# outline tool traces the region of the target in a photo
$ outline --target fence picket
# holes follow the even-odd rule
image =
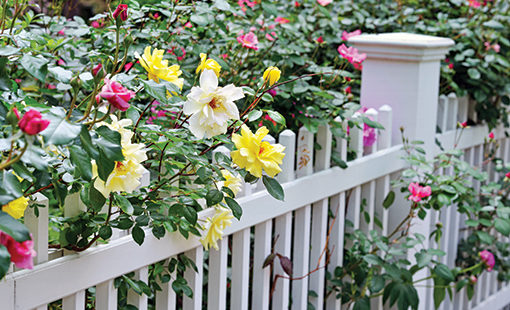
[[[250,248],[250,229],[247,228],[233,234],[232,256],[231,303],[231,309],[248,310],[249,282]]]
[[[458,119],[458,110],[459,106],[458,103],[458,99],[455,93],[451,93],[447,95],[448,103],[447,125],[446,129],[447,131],[456,129],[456,127]]]
[[[117,309],[117,291],[114,286],[114,279],[111,279],[97,285],[96,288],[96,309],[107,310],[113,310]]]
[[[447,129],[448,115],[448,99],[446,95],[443,94],[439,96],[438,103],[438,104],[437,125],[443,134]]]
[[[466,122],[468,119],[468,108],[469,110],[468,103],[468,97],[464,96],[465,97],[459,97],[458,100],[458,116],[457,121],[461,123]]]
[[[34,243],[34,249],[37,253],[37,255],[34,259],[34,264],[41,264],[48,261],[48,228],[49,206],[49,201],[46,197],[39,193],[34,195],[34,200],[30,202],[32,205],[36,203],[45,206],[38,209],[39,215],[38,217],[35,215],[34,208],[30,207],[26,208],[24,216],[24,222],[32,234],[33,239]]]
[[[358,126],[353,126],[353,128],[350,128],[349,132],[350,138],[350,148],[355,152],[356,156],[357,159],[362,157],[363,155],[363,129],[357,127]],[[359,112],[357,112],[350,118],[354,121],[359,121],[360,117],[361,116]],[[363,128],[364,125],[362,124],[362,128]]]
[[[283,162],[281,166],[282,172],[279,173],[276,178],[281,183],[285,183],[294,180],[294,176],[295,156],[294,156],[296,149],[296,136],[294,132],[287,129],[282,132],[279,136],[279,143],[285,147],[285,152],[286,156],[284,157]]]
[[[263,268],[263,264],[266,258],[271,252],[272,242],[271,244],[272,224],[272,220],[268,220],[255,226],[255,240],[253,260],[253,309],[269,309],[270,281],[270,268],[268,267]]]
[[[294,230],[294,246],[292,258],[293,259],[294,277],[301,277],[308,274],[310,252],[309,249],[310,244],[311,210],[311,205],[307,205],[295,211],[294,222],[294,227],[300,227]],[[297,153],[297,178],[303,177],[313,173],[313,148],[314,136],[305,127],[301,127],[298,134]],[[292,282],[292,310],[306,310],[308,302],[308,277],[304,277],[303,280]]]
[[[199,272],[195,272],[192,268],[187,268],[184,273],[184,277],[193,292],[193,297],[192,299],[184,295],[183,298],[183,310],[198,310],[202,309],[202,300],[203,266],[203,248],[201,245],[184,253],[189,259],[193,260]]]
[[[377,141],[378,145],[378,149],[381,150],[389,148],[392,146],[392,131],[393,117],[392,108],[387,105],[383,105],[379,110],[379,123],[386,129],[382,130],[379,130],[379,133]]]
[[[127,299],[127,303],[135,306],[139,310],[147,310],[148,308],[148,300],[147,295],[144,294],[140,295],[133,290],[128,290]],[[139,269],[135,271],[135,275],[133,279],[142,281],[148,284],[148,268],[147,266]]]
[[[336,145],[335,150],[343,161],[347,163],[347,139],[337,137],[336,140]],[[347,120],[342,120],[339,116],[335,118],[335,122],[341,123],[344,132],[348,129]]]
[[[169,310],[176,310],[176,294],[174,290],[173,290],[171,286],[176,276],[175,270],[172,274],[170,274],[171,278],[169,282],[163,283],[160,281],[158,276],[158,284],[162,290],[161,292],[156,292],[155,300],[156,304],[155,309],[160,310],[160,309]],[[166,261],[169,262],[170,259]],[[164,265],[167,267],[167,264]]]
[[[84,289],[80,291],[63,298],[62,301],[62,309],[65,310],[84,310],[85,308],[85,300],[86,293]]]
[[[226,309],[227,283],[227,270],[228,252],[229,236],[224,236],[222,240],[218,240],[218,250],[212,249],[209,252],[209,264],[208,287],[208,309],[222,310]]]
[[[366,116],[368,117],[372,120],[377,122],[378,120],[378,112],[377,110],[373,108],[369,108],[365,113]],[[377,151],[377,144],[375,141],[374,144],[371,146],[364,146],[364,155],[366,155],[374,153]],[[374,129],[376,133],[376,141],[375,139],[376,142],[379,136],[378,129]]]

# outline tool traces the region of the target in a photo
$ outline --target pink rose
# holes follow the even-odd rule
[[[359,29],[349,33],[348,33],[345,31],[343,31],[342,36],[342,40],[347,41],[352,37],[353,37],[357,36],[361,34],[361,30]]]
[[[484,251],[479,252],[479,256],[484,264],[485,264],[488,272],[492,271],[495,265],[495,260],[494,256],[491,252],[487,250],[482,250]]]
[[[277,17],[275,20],[275,22],[282,24],[289,23],[290,21],[291,20],[281,17]]]
[[[431,188],[430,186],[426,186],[424,187],[420,186],[418,182],[411,182],[409,186],[408,185],[408,189],[411,193],[411,194],[408,199],[409,200],[413,200],[411,201],[418,202],[422,200],[420,199],[427,197],[431,195]]]
[[[97,95],[105,99],[112,105],[116,108],[122,111],[126,111],[130,106],[128,101],[135,96],[134,92],[122,86],[119,82],[111,81],[106,77],[104,80],[105,85],[103,86],[101,92]]]
[[[37,254],[33,248],[34,243],[33,240],[28,240],[20,243],[16,241],[10,236],[0,231],[0,244],[4,245],[7,249],[11,257],[11,261],[19,268],[29,269],[33,269],[33,259]]]
[[[93,76],[97,76],[97,75],[102,68],[103,67],[101,63],[100,63],[94,67],[92,71]]]
[[[325,6],[331,3],[333,1],[331,0],[317,0],[317,1],[321,6]]]
[[[493,140],[494,138],[494,132],[493,134],[492,132],[488,135],[489,139]]]
[[[113,14],[113,18],[116,19],[120,14],[120,18],[122,21],[126,21],[128,17],[127,11],[128,7],[128,5],[126,4],[119,4]]]
[[[320,37],[315,40],[319,43],[319,44],[324,42],[323,38],[321,35]]]
[[[252,32],[250,31],[249,33],[245,35],[241,35],[237,37],[237,41],[242,44],[242,47],[250,48],[256,50],[258,50],[257,44],[259,43],[257,36]]]
[[[45,129],[49,126],[50,122],[49,120],[42,119],[42,114],[35,110],[30,110],[25,113],[19,122],[18,125],[21,130],[29,135],[35,135],[39,133]]]
[[[359,54],[357,49],[353,47],[352,46],[347,48],[346,44],[342,44],[342,45],[338,47],[338,51],[343,58],[347,59],[350,63],[354,65],[354,67],[361,70],[361,63],[366,59],[366,55],[365,53]]]

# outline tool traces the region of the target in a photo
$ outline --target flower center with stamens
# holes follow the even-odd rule
[[[260,147],[259,151],[259,155],[261,155],[264,151],[265,149],[262,147]]]
[[[116,170],[123,171],[125,170],[125,167],[123,163],[119,161],[117,161],[116,164]]]
[[[221,107],[222,105],[222,99],[220,97],[214,96],[210,102],[208,104],[212,109],[216,109]]]

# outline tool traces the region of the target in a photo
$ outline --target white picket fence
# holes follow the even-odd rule
[[[114,286],[115,278],[134,271],[137,279],[147,281],[149,265],[184,253],[195,262],[199,272],[185,271],[184,276],[195,294],[193,299],[174,293],[170,283],[160,284],[163,292],[156,292],[155,309],[199,310],[205,303],[208,310],[248,310],[283,309],[306,310],[310,302],[316,309],[341,310],[340,301],[326,291],[326,272],[332,272],[343,260],[345,223],[348,218],[353,225],[367,233],[375,228],[385,235],[404,218],[410,207],[403,199],[387,210],[382,207],[382,202],[391,188],[390,183],[407,166],[398,157],[402,154],[398,127],[404,126],[412,139],[425,140],[424,147],[431,158],[438,150],[433,141],[437,138],[445,148],[451,148],[454,140],[456,123],[474,117],[467,100],[450,95],[437,100],[438,78],[427,78],[438,74],[439,62],[451,41],[423,36],[396,35],[364,36],[354,43],[361,52],[367,52],[362,79],[362,106],[375,107],[366,112],[387,129],[378,133],[377,143],[369,148],[363,146],[363,134],[359,128],[350,128],[351,147],[359,157],[348,163],[348,168],[331,167],[332,137],[328,127],[320,127],[316,136],[303,127],[296,133],[286,130],[278,138],[278,142],[286,146],[286,155],[278,178],[285,190],[285,202],[277,201],[267,193],[261,184],[245,185],[239,201],[243,208],[243,217],[226,229],[218,251],[212,250],[206,255],[197,237],[193,236],[186,240],[176,232],[158,240],[147,230],[144,245],[138,246],[129,235],[116,232],[110,243],[97,245],[79,253],[63,251],[48,251],[48,208],[40,208],[39,218],[27,213],[24,221],[33,233],[38,256],[34,270],[14,270],[0,282],[0,309],[47,309],[47,304],[62,299],[63,310],[85,310],[86,290],[95,286],[95,309],[117,310],[117,291]],[[502,309],[510,304],[510,287],[497,281],[493,272],[480,277],[473,301],[468,302],[464,290],[442,305],[442,309]],[[412,233],[419,232],[428,237],[438,220],[446,224],[441,247],[448,254],[440,260],[450,267],[454,266],[458,241],[467,235],[463,220],[451,205],[442,214],[434,213],[411,228]],[[487,126],[479,125],[465,130],[457,147],[466,151],[465,159],[474,164],[483,160],[483,142],[488,133]],[[278,274],[285,274],[277,262],[272,270],[261,266],[271,251],[274,242],[276,252],[292,259],[294,279],[315,271],[299,280],[279,279],[271,296],[272,280]],[[505,137],[503,128],[497,128],[494,133],[501,146],[499,156],[510,161],[510,139]],[[420,293],[420,309],[434,309],[431,288],[421,288]],[[130,291],[128,302],[142,310],[148,309],[148,298]],[[365,209],[372,218],[377,214],[383,225],[382,231],[371,221],[367,225],[360,211],[363,199],[366,203]],[[65,208],[66,217],[81,211],[77,197],[71,197]],[[346,160],[347,145],[344,139],[336,147],[342,159]],[[383,309],[381,298],[372,301],[372,309]],[[200,219],[213,215],[212,209],[200,212]],[[326,266],[325,248],[332,254]],[[314,141],[323,148],[314,153]],[[44,197],[37,196],[39,203],[47,203]],[[393,82],[401,76],[405,76],[400,84]],[[436,124],[443,132],[436,135]],[[409,252],[408,259],[413,260],[414,254]],[[328,216],[329,211],[337,218]],[[377,96],[370,95],[377,90]]]

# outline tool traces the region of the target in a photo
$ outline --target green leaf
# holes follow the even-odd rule
[[[263,175],[263,183],[265,186],[269,194],[278,200],[284,201],[284,195],[285,197],[284,191],[282,187],[279,182],[275,179],[265,175]]]
[[[372,279],[370,286],[370,289],[371,293],[376,293],[380,291],[384,288],[386,282],[385,281],[384,277],[379,275],[375,275]]]
[[[254,121],[260,118],[263,114],[263,112],[259,110],[253,110],[247,116],[250,122]]]
[[[224,0],[215,0],[214,2],[214,6],[218,8],[220,10],[225,11],[229,11],[230,9],[230,5]]]
[[[12,217],[8,214],[0,210],[0,230],[7,234],[13,238],[18,242],[23,242],[31,239],[30,234],[28,228]]]
[[[164,84],[159,84],[151,80],[145,81],[141,80],[141,81],[144,85],[144,89],[151,97],[155,98],[158,102],[166,104],[168,102],[167,97],[167,90]]]
[[[36,78],[41,82],[45,81],[48,69],[47,68],[48,60],[44,58],[34,57],[27,54],[24,54],[22,58],[19,61],[20,65],[30,74]]]
[[[265,11],[271,15],[275,16],[275,17],[279,15],[277,7],[273,4],[266,1],[263,1],[261,4],[264,11]]]
[[[232,211],[233,216],[237,219],[240,220],[242,213],[243,212],[241,207],[237,202],[237,201],[229,197],[225,197],[225,200],[228,206]]]
[[[446,195],[442,193],[439,193],[437,197],[438,202],[443,206],[449,206],[451,204],[451,200],[450,200],[449,196]]]
[[[483,231],[476,231],[476,233],[478,236],[481,242],[486,244],[491,245],[493,243],[493,239],[487,232]]]
[[[98,159],[99,153],[92,143],[92,138],[91,140],[90,132],[88,131],[86,126],[83,126],[81,131],[80,134],[80,139],[82,148],[86,151],[89,156],[94,159]]]
[[[111,227],[107,225],[103,226],[101,226],[99,230],[99,235],[102,239],[106,241],[108,239],[112,236],[113,232]]]
[[[483,27],[484,26],[495,29],[496,30],[504,30],[506,27],[502,24],[497,21],[493,19],[483,23]]]
[[[261,101],[267,102],[271,102],[273,101],[273,97],[268,93],[264,93],[261,98],[263,100]]]
[[[476,80],[480,79],[481,75],[481,73],[475,68],[470,68],[467,70],[468,76],[472,79]]]
[[[6,91],[14,89],[13,88],[13,81],[9,78],[10,74],[11,73],[7,73],[7,66],[8,58],[4,57],[0,57],[0,90]]]
[[[370,120],[368,117],[364,116],[361,117],[364,123],[368,126],[372,128],[380,129],[384,130],[385,128],[379,123],[375,121]]]
[[[354,305],[353,310],[369,310],[371,309],[371,305],[370,300],[368,296],[364,296],[364,297],[357,300]]]
[[[430,263],[432,259],[432,255],[429,254],[425,252],[420,252],[415,254],[416,260],[417,258],[417,263],[419,268],[422,268],[426,266]]]
[[[70,156],[71,161],[80,173],[82,178],[86,181],[92,181],[92,169],[91,160],[87,153],[82,149],[77,146],[73,145],[74,146],[69,146]]]
[[[61,67],[52,67],[48,69],[56,79],[61,82],[65,84],[69,84],[71,79],[73,75],[73,72],[69,70],[66,70]]]
[[[104,152],[103,149],[100,149],[99,156],[98,160],[96,162],[97,166],[97,170],[99,178],[103,181],[106,182],[109,176],[114,169],[116,164],[115,161],[112,160],[107,157]]]
[[[383,207],[386,209],[388,209],[393,203],[395,199],[395,193],[393,190],[389,192],[383,202]]]
[[[274,111],[267,111],[268,115],[276,122],[285,126],[286,125],[286,121],[284,117],[278,112]]]
[[[509,236],[510,232],[510,224],[508,220],[499,218],[496,218],[494,221],[494,226],[496,230],[506,236]]]
[[[384,263],[382,259],[378,256],[374,254],[369,254],[364,256],[363,255],[363,260],[364,260],[368,263],[372,265],[381,265]]]
[[[198,217],[196,210],[193,207],[189,206],[184,206],[182,210],[182,212],[185,218],[193,225],[195,225],[197,221]]]
[[[4,277],[8,270],[10,266],[11,258],[10,254],[7,249],[3,244],[0,244],[0,279],[2,279]]]
[[[100,192],[91,184],[89,192],[89,200],[94,210],[98,211],[98,212],[103,208],[106,201],[106,196],[105,198],[101,192]]]
[[[7,46],[0,47],[0,56],[10,56],[16,54],[20,51],[21,51],[21,48],[17,48],[12,46],[7,45]],[[2,278],[1,276],[0,278]]]
[[[143,242],[145,237],[145,233],[143,229],[140,227],[136,225],[135,225],[132,230],[132,233],[133,239],[138,245],[142,245]]]
[[[208,20],[204,16],[196,14],[192,14],[190,19],[191,19],[192,22],[198,24],[198,25],[203,27],[208,25]]]
[[[438,309],[444,299],[446,295],[446,290],[444,287],[440,287],[444,285],[444,284],[442,280],[437,278],[434,278],[434,286],[433,296],[435,308]]]
[[[440,189],[448,193],[453,194],[457,194],[457,191],[453,186],[444,184],[440,186]]]
[[[132,205],[129,201],[128,199],[121,195],[115,195],[116,199],[119,205],[119,206],[123,212],[129,215],[132,215],[134,211],[134,209]]]
[[[79,135],[82,129],[82,126],[77,124],[69,123],[64,115],[56,115],[52,113],[48,113],[43,115],[43,119],[48,119],[50,123],[47,128],[43,131],[41,133],[45,140],[46,144],[50,145],[51,144],[60,145],[68,143]]]
[[[455,280],[455,279],[452,272],[451,271],[446,265],[442,264],[438,264],[435,268],[434,270],[439,277],[450,282],[454,282]]]
[[[112,130],[106,126],[102,126],[98,128],[97,127],[96,132],[103,138],[95,139],[93,140],[99,148],[107,158],[113,161],[123,161],[124,157],[122,153],[121,136],[119,132]]]
[[[205,199],[206,197],[207,206],[213,206],[221,202],[224,198],[224,196],[222,192],[218,190],[214,189],[211,189],[206,195]]]

